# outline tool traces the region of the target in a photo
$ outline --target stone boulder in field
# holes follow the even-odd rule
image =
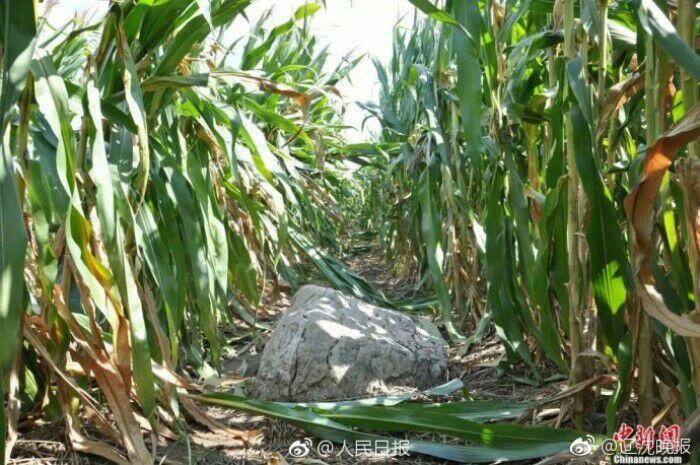
[[[436,327],[426,320],[372,305],[334,290],[313,285],[303,286],[295,295],[288,310],[279,320],[263,352],[258,373],[253,384],[253,396],[265,399],[283,401],[305,401],[338,400],[390,393],[407,387],[424,389],[446,382],[448,361],[444,342]]]

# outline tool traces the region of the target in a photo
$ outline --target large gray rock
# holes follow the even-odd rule
[[[253,384],[253,395],[263,399],[289,401],[336,400],[390,393],[403,387],[426,388],[445,383],[447,375],[447,359],[444,342],[435,326],[425,320],[375,306],[333,290],[313,285],[303,286],[295,295],[288,310],[279,320],[263,352],[258,373]]]

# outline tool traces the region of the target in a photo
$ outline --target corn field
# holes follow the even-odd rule
[[[338,88],[364,56],[352,57],[336,66],[311,26],[315,13],[334,4],[303,2],[287,22],[273,24],[265,14],[239,30],[231,26],[255,6],[255,0],[111,0],[105,14],[84,25],[74,20],[57,31],[49,26],[35,0],[1,0],[2,77],[0,91],[0,395],[0,457],[8,464],[27,423],[45,421],[60,425],[72,450],[120,464],[161,463],[155,438],[183,440],[192,422],[248,445],[261,431],[234,428],[209,416],[207,405],[274,418],[334,443],[410,436],[409,453],[435,460],[475,463],[556,457],[568,464],[570,443],[589,434],[598,459],[604,459],[600,446],[623,422],[656,427],[678,423],[693,445],[700,437],[700,256],[700,73],[698,3],[688,0],[409,0],[415,8],[414,28],[395,28],[391,61],[373,61],[381,90],[377,101],[360,102],[364,112],[379,123],[381,132],[361,143],[349,143],[344,135],[346,102]],[[556,421],[537,421],[538,400],[496,403],[472,398],[427,403],[408,397],[288,405],[207,387],[206,380],[221,373],[230,328],[239,322],[261,333],[271,329],[258,318],[267,294],[303,285],[309,268],[332,287],[387,308],[433,316],[453,347],[466,353],[493,329],[505,352],[498,369],[533,386],[564,378],[568,388],[546,404],[558,408]],[[416,272],[412,299],[393,299],[344,263],[353,235],[373,238],[386,260]],[[449,383],[431,394],[451,395],[456,385]]]

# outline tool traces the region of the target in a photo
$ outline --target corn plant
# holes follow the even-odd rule
[[[311,261],[334,287],[380,304],[402,308],[351,271],[337,258],[344,249],[342,198],[350,195],[345,160],[362,165],[365,210],[355,219],[376,232],[389,258],[403,260],[419,269],[448,336],[457,344],[471,343],[492,320],[506,348],[508,366],[523,365],[534,383],[555,372],[568,376],[572,386],[561,416],[577,428],[600,432],[589,415],[599,404],[598,382],[614,382],[604,413],[609,433],[635,402],[639,423],[649,424],[655,417],[690,418],[697,409],[699,337],[697,138],[700,134],[696,6],[693,2],[533,0],[411,0],[422,13],[413,31],[396,31],[392,62],[375,66],[383,89],[380,101],[365,107],[382,125],[381,141],[346,145],[341,133],[343,100],[336,87],[357,61],[330,68],[327,52],[312,33],[308,21],[323,5],[306,3],[287,21],[271,26],[265,13],[247,36],[229,27],[250,5],[250,0],[131,0],[110,3],[106,15],[89,24],[69,23],[63,30],[51,31],[30,0],[4,0],[1,5],[2,75],[0,94],[0,391],[6,404],[0,415],[3,461],[10,457],[19,418],[28,412],[59,417],[74,448],[119,463],[154,463],[149,434],[172,438],[184,434],[186,416],[223,434],[248,441],[257,432],[236,430],[209,419],[198,405],[203,402],[289,421],[326,440],[387,440],[396,432],[424,432],[452,437],[455,442],[411,440],[410,451],[463,462],[531,459],[565,451],[581,431],[485,421],[515,419],[537,403],[498,404],[469,401],[421,405],[404,396],[334,403],[289,405],[203,391],[196,379],[209,377],[221,367],[223,334],[235,319],[260,328],[256,316],[268,283],[302,284],[295,265]],[[445,395],[462,386],[450,383],[426,394]]]
[[[191,365],[203,376],[220,366],[222,329],[236,317],[256,326],[255,316],[267,277],[294,279],[291,266],[303,254],[313,254],[306,243],[334,246],[335,230],[324,218],[334,215],[333,205],[339,186],[334,149],[340,142],[339,100],[334,86],[349,68],[328,69],[325,55],[301,24],[320,7],[314,3],[301,8],[288,23],[271,31],[257,29],[243,50],[239,68],[232,68],[221,40],[229,24],[248,7],[249,1],[216,1],[205,11],[195,2],[177,0],[153,4],[146,2],[115,3],[97,22],[55,34],[36,20],[33,2],[3,2],[3,53],[2,284],[2,388],[9,387],[9,426],[16,424],[20,397],[25,409],[40,408],[48,401],[61,407],[74,447],[120,462],[151,463],[138,420],[158,431],[160,406],[198,416],[195,404],[178,400],[179,370]],[[102,433],[120,442],[126,453],[86,438],[77,417],[86,408]],[[79,377],[65,370],[68,363],[81,367]],[[99,386],[101,403],[90,394],[93,385]],[[102,403],[107,404],[115,422],[107,421]]]
[[[664,406],[690,416],[697,404],[696,281],[695,212],[693,170],[698,130],[696,99],[699,58],[696,53],[697,7],[693,2],[668,3],[645,0],[635,2],[452,0],[440,3],[411,2],[429,17],[409,33],[397,32],[393,62],[377,69],[384,90],[379,105],[367,105],[382,124],[382,144],[393,143],[393,152],[378,150],[384,163],[366,168],[374,173],[377,203],[387,205],[372,221],[381,224],[392,253],[405,254],[420,263],[437,298],[447,332],[457,341],[466,327],[452,323],[493,319],[511,363],[524,362],[534,381],[553,369],[567,375],[578,386],[605,372],[615,374],[617,385],[607,402],[606,421],[610,433],[626,410],[632,392],[637,396],[639,422],[648,425]],[[582,389],[568,409],[575,424],[582,428],[596,404],[595,390]],[[489,283],[484,308],[470,289],[483,275]]]

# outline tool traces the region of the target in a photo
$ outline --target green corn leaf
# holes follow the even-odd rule
[[[461,26],[461,23],[451,15],[435,6],[433,3],[428,0],[409,0],[413,5],[431,18],[438,21],[455,26]]]
[[[582,185],[588,199],[590,212],[586,237],[590,252],[590,269],[593,291],[602,325],[601,329],[613,351],[622,338],[625,329],[624,320],[624,311],[627,298],[627,281],[629,274],[629,264],[626,253],[627,247],[619,225],[615,207],[598,167],[592,142],[592,125],[587,124],[586,109],[589,101],[587,87],[582,81],[580,58],[576,58],[567,64],[568,78],[576,98],[572,114],[576,167],[580,175]]]
[[[700,58],[690,46],[682,39],[669,19],[657,5],[653,0],[635,0],[639,21],[645,31],[653,37],[654,41],[686,71],[690,75],[696,79],[700,79]]]
[[[214,364],[218,366],[220,361],[220,342],[217,326],[215,285],[207,257],[207,250],[205,233],[198,212],[198,208],[195,203],[187,181],[181,172],[171,169],[166,170],[168,180],[167,187],[171,192],[180,217],[184,247],[188,263],[189,280],[192,284],[201,327],[210,345]]]
[[[620,406],[629,394],[629,384],[631,380],[632,372],[632,335],[628,331],[622,338],[617,348],[616,355],[619,363],[617,384],[610,399],[607,404],[605,412],[606,424],[608,434],[612,434],[616,431],[617,425],[617,416]]]
[[[39,57],[32,62],[32,72],[35,78],[35,96],[41,112],[49,123],[50,128],[58,139],[56,158],[58,176],[67,195],[71,197],[75,184],[75,176],[77,157],[73,140],[73,132],[70,122],[69,98],[65,83],[55,68],[52,59],[41,49],[38,53]]]
[[[192,0],[172,0],[165,2],[140,2],[126,15],[125,22],[127,36],[131,39],[136,35],[135,31],[140,29],[139,36],[141,48],[138,58],[159,46],[170,37],[175,29],[182,26],[183,22],[196,13],[197,9],[192,7]]]
[[[469,33],[469,37],[459,33],[454,35],[457,64],[457,90],[460,102],[459,106],[467,148],[467,156],[475,163],[480,152],[479,148],[481,141],[481,122],[482,110],[481,103],[482,86],[481,79],[482,71],[479,57],[480,49],[480,35],[481,19],[477,0],[455,0],[453,4],[453,10],[460,23]]]
[[[92,139],[92,165],[90,176],[96,188],[96,200],[97,213],[100,221],[101,231],[112,272],[120,295],[122,304],[128,312],[131,336],[131,356],[136,390],[144,412],[150,418],[155,407],[154,377],[151,368],[151,358],[145,320],[137,286],[130,262],[124,248],[125,236],[121,226],[111,172],[107,157],[102,126],[102,117],[99,92],[93,80],[87,82],[87,101],[94,132]],[[127,218],[133,222],[133,215]]]
[[[136,189],[139,201],[144,197],[148,182],[150,165],[150,154],[147,121],[147,117],[142,96],[135,64],[131,53],[130,46],[126,40],[121,22],[117,21],[116,25],[117,31],[117,38],[118,54],[124,65],[122,78],[125,91],[125,96],[126,104],[132,119],[137,129],[137,143],[139,159],[139,168],[138,175],[136,179]]]
[[[456,417],[477,422],[488,422],[520,418],[526,411],[532,408],[535,404],[523,403],[505,402],[490,400],[469,400],[467,401],[458,401],[435,404],[405,403],[400,406],[404,409],[418,409]]]
[[[563,372],[567,372],[568,368],[561,354],[561,345],[553,318],[549,298],[548,280],[546,269],[536,260],[534,247],[529,226],[529,206],[524,195],[524,188],[513,159],[514,155],[510,150],[506,157],[506,164],[508,172],[510,205],[513,211],[514,226],[518,241],[518,248],[525,285],[529,295],[529,299],[532,304],[540,322],[539,329],[527,309],[523,309],[528,324],[532,333],[538,340],[548,356]]]
[[[137,243],[142,251],[145,260],[151,272],[157,287],[163,298],[164,306],[168,328],[168,334],[170,342],[171,353],[176,357],[179,350],[179,334],[184,318],[184,303],[181,297],[181,292],[178,288],[180,283],[178,278],[183,272],[175,260],[171,260],[170,253],[177,241],[179,250],[180,246],[177,235],[169,235],[167,245],[157,225],[155,217],[149,204],[144,203],[135,215],[135,234]]]
[[[56,173],[63,191],[58,199],[67,198],[67,211],[60,211],[56,214],[61,221],[65,221],[67,246],[70,251],[79,274],[88,288],[97,309],[111,321],[117,320],[113,317],[114,311],[107,301],[102,282],[109,282],[112,278],[110,271],[101,264],[92,253],[89,242],[92,229],[83,212],[76,188],[76,171],[77,157],[73,131],[70,123],[71,119],[68,94],[64,80],[59,76],[51,58],[40,50],[39,57],[32,62],[32,72],[35,78],[35,95],[39,105],[38,109],[47,121],[57,140],[55,152]],[[62,206],[65,204],[59,200],[55,203]]]
[[[295,21],[308,18],[321,9],[322,5],[318,3],[308,3],[298,8],[293,15],[293,18],[286,22],[273,28],[263,43],[246,53],[243,58],[241,68],[245,70],[255,68],[269,51],[279,37],[285,35],[294,27]]]
[[[27,240],[21,204],[16,184],[10,139],[5,137],[9,121],[9,114],[23,89],[34,47],[36,29],[34,3],[14,0],[3,1],[0,7],[0,23],[2,27],[2,86],[0,90],[0,403],[0,462],[5,463],[5,439],[7,431],[5,413],[5,386],[13,365],[21,339],[20,324],[25,305],[25,289],[23,273]]]
[[[299,249],[305,255],[316,264],[319,269],[336,289],[350,293],[358,298],[384,306],[393,306],[391,301],[387,299],[384,295],[361,277],[349,270],[346,265],[324,253],[317,247],[313,245],[312,241],[294,228],[290,228],[289,232],[289,236]]]
[[[192,49],[197,44],[201,43],[211,31],[211,27],[204,16],[199,14],[188,21],[175,35],[167,47],[163,56],[155,70],[154,75],[158,75],[163,76],[171,74],[182,60]],[[228,23],[238,14],[242,12],[250,3],[250,0],[223,0],[211,13],[211,22],[215,28]],[[159,21],[169,21],[165,18],[159,18]],[[169,27],[166,24],[162,27]]]
[[[444,413],[423,409],[408,409],[397,406],[388,407],[358,406],[341,406],[330,412],[321,412],[323,416],[343,424],[373,431],[400,431],[431,432],[456,437],[473,443],[493,447],[527,447],[545,445],[551,445],[560,451],[567,449],[573,440],[583,435],[579,432],[563,429],[503,424],[484,424],[458,417],[444,415]]]
[[[533,361],[523,335],[523,330],[519,317],[523,311],[519,301],[516,297],[513,285],[514,279],[512,272],[513,263],[512,256],[512,237],[507,224],[502,202],[502,193],[504,186],[504,175],[499,171],[493,177],[489,186],[484,227],[486,234],[486,242],[485,265],[487,277],[491,284],[488,289],[487,299],[493,314],[494,322],[499,330],[499,335],[510,350],[519,355],[537,374],[537,369]]]
[[[350,423],[362,423],[363,428],[393,431],[407,430],[416,431],[434,431],[435,425],[431,423],[425,424],[426,420],[439,422],[438,416],[450,433],[474,438],[481,445],[473,446],[410,440],[406,446],[409,451],[464,463],[474,463],[507,460],[521,460],[546,456],[568,450],[570,442],[582,435],[574,431],[545,428],[532,428],[516,425],[484,425],[438,414],[416,410],[403,410],[391,407],[340,407],[345,413],[341,414],[315,409],[288,406],[272,402],[247,398],[225,393],[216,393],[192,397],[196,400],[209,404],[268,416],[298,425],[310,433],[324,439],[339,443],[357,441],[379,441],[395,445],[396,439],[354,430],[331,418],[338,417]],[[504,447],[492,447],[481,443],[506,443]],[[389,410],[399,416],[394,420],[390,419],[385,413]]]
[[[11,108],[17,100],[23,88],[30,65],[35,45],[36,25],[35,13],[33,4],[16,0],[4,1],[0,13],[3,51],[2,58],[2,93],[0,99],[1,132],[4,133],[7,123],[7,118]]]

